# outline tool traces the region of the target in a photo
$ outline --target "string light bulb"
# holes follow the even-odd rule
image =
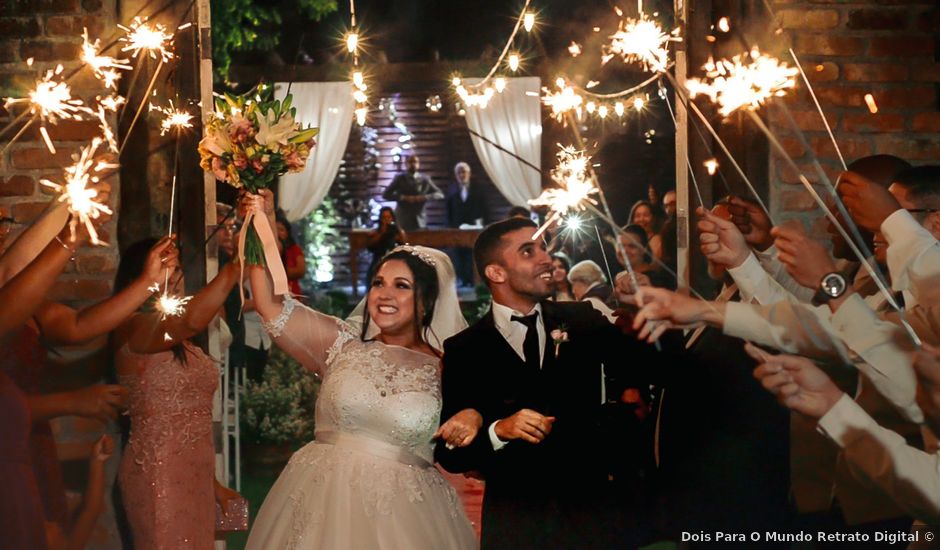
[[[707,171],[710,176],[716,175],[715,174],[719,165],[718,161],[714,158],[706,160],[703,164]]]
[[[646,102],[643,97],[637,96],[632,101],[633,107],[637,112],[642,111],[645,106]]]
[[[357,122],[360,126],[364,126],[366,122],[367,115],[368,109],[365,107],[360,107],[355,110],[355,114]]]
[[[616,102],[614,108],[615,113],[619,117],[623,117],[625,110],[624,104],[621,102]]]
[[[505,90],[506,86],[506,82],[505,78],[499,77],[494,80],[494,86],[497,92],[501,93]]]
[[[359,34],[356,32],[349,32],[346,37],[345,43],[347,51],[351,54],[355,54],[358,48]]]
[[[361,90],[364,90],[365,88],[363,73],[360,71],[355,71],[353,74],[353,82],[355,86]]]
[[[508,65],[511,71],[515,72],[519,69],[520,65],[520,56],[516,53],[511,53],[508,58]]]
[[[524,28],[527,32],[531,32],[534,27],[535,23],[535,14],[532,12],[525,12],[523,18],[523,24]]]
[[[597,109],[598,115],[600,118],[605,119],[607,116],[609,111],[607,106],[606,105],[602,105]]]

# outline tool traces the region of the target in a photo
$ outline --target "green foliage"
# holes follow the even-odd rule
[[[337,9],[337,0],[281,0],[277,1],[253,0],[214,0],[211,5],[213,61],[216,82],[228,82],[228,73],[234,52],[261,51],[270,51],[280,43],[280,28],[284,16],[291,18],[301,17],[310,21],[317,21]]]
[[[471,326],[484,316],[489,311],[491,303],[491,294],[488,287],[481,283],[476,286],[475,291],[477,300],[473,302],[468,302],[463,307],[463,314]]]
[[[302,226],[304,249],[304,255],[308,265],[307,278],[313,279],[307,288],[315,288],[317,284],[332,281],[335,275],[332,259],[333,254],[342,249],[347,244],[337,228],[342,222],[335,206],[335,200],[328,195],[316,210],[300,222]]]
[[[320,384],[318,378],[277,348],[272,348],[261,383],[248,381],[242,391],[241,400],[241,432],[246,441],[257,444],[264,443],[302,445],[312,440],[314,435],[314,403]]]

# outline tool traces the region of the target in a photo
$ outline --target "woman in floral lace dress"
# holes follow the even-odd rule
[[[252,528],[247,549],[353,548],[358,549],[468,549],[477,547],[476,537],[453,489],[433,465],[432,438],[441,437],[454,446],[470,443],[479,428],[480,420],[474,411],[460,412],[438,429],[441,406],[439,350],[444,339],[466,326],[457,303],[453,267],[445,254],[433,249],[405,246],[394,249],[380,263],[366,299],[362,321],[346,322],[314,311],[287,297],[283,302],[274,296],[266,272],[260,267],[249,268],[258,309],[277,345],[324,379],[316,403],[316,439],[295,454],[268,495]]]
[[[154,310],[137,312],[115,331],[113,340],[118,379],[129,391],[128,410],[131,421],[130,437],[119,468],[119,482],[135,550],[205,550],[214,547],[216,501],[223,505],[237,494],[219,484],[214,477],[214,451],[212,435],[212,399],[218,383],[219,371],[215,361],[187,339],[203,331],[216,315],[240,274],[236,264],[226,264],[214,280],[193,297],[180,316],[164,316]],[[122,256],[115,282],[116,291],[137,277],[153,240],[145,240],[130,246]],[[181,296],[184,291],[181,270],[170,275],[170,295]]]

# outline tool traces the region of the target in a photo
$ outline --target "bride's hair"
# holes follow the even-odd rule
[[[398,248],[392,251],[381,259],[375,269],[376,275],[384,264],[392,260],[400,260],[406,264],[414,276],[414,290],[415,294],[414,305],[414,313],[416,337],[425,344],[429,342],[428,336],[433,318],[433,314],[440,290],[436,268],[425,259],[410,251]],[[370,324],[370,319],[368,307],[366,307],[363,316],[361,339],[365,342],[368,328]],[[370,291],[372,282],[370,281]]]

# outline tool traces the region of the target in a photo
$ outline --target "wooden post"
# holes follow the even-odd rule
[[[678,285],[680,289],[690,285],[691,261],[689,233],[690,213],[688,151],[688,121],[687,110],[678,97],[674,95],[676,123],[675,148],[677,209],[676,214],[677,247],[676,256],[676,271],[678,275]],[[685,40],[676,43],[675,68],[675,77],[680,86],[684,86],[687,75],[687,50],[689,42],[687,35]],[[675,0],[674,5],[676,25],[687,34],[689,18],[688,14],[690,0]]]

